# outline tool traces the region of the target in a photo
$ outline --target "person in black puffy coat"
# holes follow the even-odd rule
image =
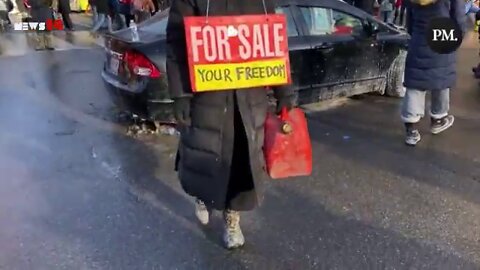
[[[420,141],[421,137],[417,127],[417,124],[424,115],[425,107],[425,99],[427,90],[431,92],[431,108],[430,112],[431,120],[431,134],[438,134],[449,128],[454,123],[454,117],[449,114],[449,105],[450,89],[455,86],[456,80],[456,52],[445,54],[439,54],[430,49],[426,37],[427,28],[430,20],[436,17],[450,17],[455,23],[459,25],[463,32],[465,31],[465,9],[463,0],[411,0],[407,8],[407,28],[411,38],[409,42],[405,70],[405,76],[404,85],[407,89],[406,94],[403,100],[401,116],[406,128],[406,137],[405,142],[407,145],[414,146]]]
[[[268,179],[263,153],[264,127],[268,106],[267,90],[263,87],[237,90],[216,91],[192,94],[187,63],[184,16],[205,16],[209,2],[209,16],[233,16],[253,14],[275,13],[274,0],[199,0],[195,1],[185,0],[172,0],[167,27],[167,71],[170,94],[174,101],[174,114],[181,132],[176,161],[176,166],[182,187],[190,195],[196,198],[196,215],[202,224],[207,224],[209,220],[210,210],[214,209],[223,211],[224,225],[224,243],[227,248],[236,248],[244,245],[244,238],[240,226],[240,211],[252,210],[261,203],[263,196],[263,182]],[[291,86],[273,87],[278,109],[284,107],[291,109],[294,104],[294,92]]]

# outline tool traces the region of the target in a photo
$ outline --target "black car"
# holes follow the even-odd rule
[[[279,2],[277,12],[285,14],[287,18],[292,79],[298,94],[298,104],[306,104],[343,96],[351,96],[371,92],[377,92],[391,96],[400,96],[404,95],[403,74],[406,49],[409,36],[405,31],[382,22],[370,15],[342,1],[336,0],[284,0]],[[120,107],[146,119],[162,122],[173,122],[171,110],[173,101],[169,98],[166,74],[166,28],[168,17],[168,9],[138,25],[138,35],[131,29],[123,29],[105,37],[106,59],[102,76],[117,100]]]

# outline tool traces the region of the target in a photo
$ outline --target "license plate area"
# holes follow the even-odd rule
[[[112,55],[109,60],[109,63],[108,67],[110,72],[115,75],[118,75],[120,63],[120,60],[114,56]]]

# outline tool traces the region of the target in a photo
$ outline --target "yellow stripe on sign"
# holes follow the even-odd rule
[[[222,90],[247,88],[274,85],[284,84],[288,83],[286,59],[280,59],[256,61],[243,63],[215,64],[210,64],[194,65],[196,85],[197,92],[215,91]]]

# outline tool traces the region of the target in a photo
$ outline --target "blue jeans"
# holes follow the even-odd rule
[[[390,18],[391,18],[392,11],[382,11],[383,21],[387,23],[390,22]]]
[[[94,24],[95,25],[98,19],[98,14],[96,6],[93,6],[91,7],[93,15],[92,18],[92,28]]]
[[[425,109],[426,95],[427,91],[423,91],[415,89],[407,88],[405,96],[403,99],[401,114],[402,121],[405,123],[415,123],[419,122],[421,118],[423,118],[425,113]],[[450,96],[450,89],[447,89],[431,91],[431,101],[430,116],[435,119],[440,119],[448,115],[449,110]]]
[[[98,30],[104,26],[105,22],[107,22],[109,30],[111,31],[111,20],[108,20],[106,14],[101,13],[97,15],[97,19],[94,25],[93,26],[91,31],[93,32],[97,32]]]

